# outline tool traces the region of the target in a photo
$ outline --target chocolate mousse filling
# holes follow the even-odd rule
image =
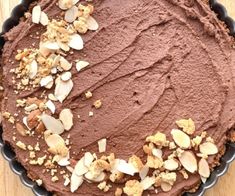
[[[121,193],[129,195],[155,194],[162,195],[178,195],[196,188],[208,175],[200,171],[200,165],[209,165],[211,171],[219,162],[219,157],[223,154],[229,130],[235,125],[235,94],[234,79],[235,51],[232,47],[232,39],[222,24],[205,4],[198,0],[96,0],[92,1],[42,0],[26,16],[25,20],[5,35],[6,42],[2,55],[4,98],[2,102],[4,140],[14,148],[17,158],[27,170],[29,176],[50,191],[60,195],[117,195]],[[110,177],[113,173],[111,162],[114,158],[121,160],[114,180]],[[188,168],[183,156],[196,162],[197,169]],[[139,174],[145,166],[149,168],[148,177],[140,180]],[[92,173],[93,167],[100,172],[96,177],[90,178],[87,173]],[[92,161],[83,167],[79,165],[83,159]],[[202,147],[207,144],[212,152],[205,152]],[[97,180],[101,174],[105,176],[101,181]],[[132,168],[139,169],[138,173]],[[170,167],[165,166],[170,162]],[[158,179],[163,180],[158,184]],[[147,152],[150,147],[151,153]]]

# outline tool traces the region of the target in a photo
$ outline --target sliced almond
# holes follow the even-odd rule
[[[98,30],[99,26],[96,20],[91,16],[89,16],[86,22],[87,22],[88,28],[90,30],[94,31]]]
[[[182,131],[177,129],[173,129],[171,132],[171,134],[175,143],[181,148],[184,149],[188,149],[190,147],[191,141],[190,142],[190,137]]]
[[[21,123],[16,123],[16,129],[18,133],[22,136],[26,136],[26,130],[23,125],[19,124]]]
[[[145,165],[146,166],[142,166],[144,167],[140,170],[139,175],[142,181],[146,176],[147,176],[149,171],[149,167]]]
[[[66,81],[70,80],[72,76],[71,72],[63,72],[65,73],[61,74],[61,80],[66,82]]]
[[[53,83],[53,78],[50,74],[49,76],[47,76],[41,79],[40,81],[40,85],[41,87],[45,87],[51,83],[52,81]]]
[[[84,155],[84,164],[86,167],[90,167],[90,166],[94,159],[93,155],[89,152],[86,152]]]
[[[101,182],[105,179],[106,175],[104,172],[101,172],[101,173],[98,177],[94,178],[91,172],[87,172],[84,176],[88,181],[94,182],[98,183],[96,182]]]
[[[208,163],[205,159],[202,158],[199,162],[198,167],[199,167],[198,171],[201,176],[205,178],[208,178],[210,175],[210,169]]]
[[[29,74],[30,79],[33,79],[37,74],[38,68],[38,64],[34,59],[30,65],[30,69]]]
[[[71,69],[72,67],[72,63],[69,63],[64,57],[60,57],[60,62],[59,60],[61,68],[65,71],[67,71]]]
[[[168,192],[172,189],[172,185],[168,184],[170,183],[162,182],[161,184],[161,188],[164,192]]]
[[[55,112],[56,108],[54,104],[51,100],[48,100],[45,104],[47,107],[52,113],[53,115]]]
[[[150,177],[148,176],[145,178],[140,182],[143,188],[143,190],[147,190],[148,189],[153,185],[154,185],[156,180],[155,177]]]
[[[129,175],[134,176],[134,175],[137,171],[135,167],[131,164],[128,163],[124,160],[119,160],[117,167],[117,170],[125,174]]]
[[[63,167],[70,165],[69,156],[69,152],[67,157],[60,157],[58,162],[58,166],[59,165]]]
[[[47,42],[43,44],[43,48],[44,47],[50,50],[59,50],[60,48],[57,42]]]
[[[63,133],[64,131],[64,127],[60,120],[56,119],[53,117],[46,114],[42,114],[41,117],[41,119],[43,123],[47,129],[48,130],[52,131],[52,133],[59,134],[59,135]]]
[[[89,65],[89,62],[83,61],[78,61],[76,64],[76,68],[78,72],[85,68]]]
[[[69,109],[63,109],[60,113],[59,118],[63,124],[64,125],[64,129],[68,131],[69,130],[72,128],[73,124],[73,115],[71,110]]]
[[[178,169],[179,165],[178,161],[177,161],[174,159],[169,159],[165,161],[164,162],[164,167],[166,170],[173,171]]]
[[[72,90],[73,86],[73,83],[71,79],[65,82],[60,79],[59,78],[57,85],[56,83],[55,92],[54,94],[57,99],[62,103],[67,96],[69,95]]]
[[[162,155],[163,153],[161,149],[153,148],[152,150],[152,154],[157,157],[160,158],[162,158]]]
[[[40,110],[35,110],[31,112],[30,113],[27,118],[27,126],[31,129],[35,128],[38,124],[39,122],[39,117],[41,114]]]
[[[49,147],[53,147],[57,145],[58,144],[63,144],[63,145],[65,144],[64,140],[60,135],[56,134],[52,134],[48,135],[46,138],[45,136],[45,140],[47,144]]]
[[[81,176],[77,176],[76,173],[73,172],[70,180],[70,191],[73,193],[74,192],[82,185],[83,181],[83,177]]]
[[[41,12],[41,7],[39,6],[35,6],[32,11],[32,22],[36,24],[39,24],[40,20]]]
[[[98,144],[99,152],[102,153],[106,151],[106,147],[107,141],[105,138],[100,140],[99,139]]]
[[[65,12],[65,21],[69,23],[71,23],[75,21],[78,15],[78,7],[74,6],[72,7]]]
[[[74,170],[76,174],[76,175],[81,176],[88,172],[89,171],[88,167],[85,166],[84,161],[84,157],[82,157],[77,163],[75,166]]]
[[[207,180],[208,179],[201,176],[201,181],[205,184]]]
[[[76,50],[82,50],[84,46],[84,44],[83,40],[81,36],[77,34],[73,34],[71,37],[71,38],[68,44],[70,48],[72,48]]]
[[[48,25],[49,20],[47,14],[45,12],[41,12],[40,21],[40,23],[44,26]]]
[[[210,142],[206,142],[202,144],[199,146],[199,148],[201,153],[207,155],[213,155],[218,153],[218,149],[216,145],[214,143]]]
[[[197,166],[197,161],[194,154],[190,151],[184,151],[179,158],[180,162],[186,170],[190,172],[191,173],[192,173],[196,172],[198,167]]]

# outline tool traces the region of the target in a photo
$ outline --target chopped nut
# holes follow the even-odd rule
[[[102,104],[101,100],[96,100],[93,105],[94,105],[96,109],[99,109],[102,105]]]
[[[148,136],[146,139],[147,142],[150,142],[156,144],[158,146],[166,146],[168,145],[168,141],[166,139],[166,135],[162,133],[158,132],[156,134],[152,136]]]
[[[135,155],[132,155],[129,159],[128,163],[132,164],[139,172],[143,167],[144,166],[140,158]]]
[[[37,179],[36,182],[38,186],[41,186],[43,183],[44,182],[40,179]]]
[[[152,168],[157,169],[162,167],[163,165],[163,160],[162,159],[158,157],[148,156],[147,159],[147,163],[146,163],[149,168]]]
[[[107,139],[105,138],[100,140],[99,139],[98,144],[99,152],[102,153],[106,151]]]
[[[23,142],[19,141],[15,144],[21,149],[24,150],[26,150],[26,146]]]
[[[122,180],[124,176],[124,174],[123,173],[118,171],[115,171],[111,173],[109,177],[110,181],[113,182],[118,182]]]
[[[183,119],[176,121],[176,123],[178,126],[178,127],[182,128],[184,132],[190,135],[194,133],[195,131],[195,126],[194,121],[190,118],[188,119]]]
[[[60,179],[56,176],[53,176],[51,179],[52,182],[56,182]]]
[[[69,130],[72,128],[73,124],[73,115],[71,110],[69,109],[63,109],[60,113],[59,118],[62,122],[64,126],[64,129],[68,131]]]
[[[135,180],[131,180],[127,181],[124,188],[123,189],[124,193],[128,195],[129,196],[141,196],[143,192],[143,188],[139,181]]]
[[[162,182],[161,184],[161,188],[164,192],[168,192],[172,189],[172,185],[168,184],[170,183]]]
[[[122,190],[121,188],[117,188],[115,192],[115,196],[121,196],[123,191]]]
[[[179,171],[182,175],[184,179],[188,179],[189,176],[188,176],[187,172],[183,169]]]
[[[29,157],[32,159],[36,157],[36,155],[34,151],[30,151],[30,153]]]
[[[92,97],[92,93],[89,91],[88,90],[85,94],[85,97],[88,99]]]
[[[165,182],[171,185],[171,186],[175,183],[176,179],[177,176],[175,172],[171,172],[167,173],[163,172],[161,173],[160,174],[160,175],[162,182]]]

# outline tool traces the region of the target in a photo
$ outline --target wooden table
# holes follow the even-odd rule
[[[19,177],[14,174],[13,173],[10,169],[7,162],[3,159],[1,155],[0,156],[0,195],[3,196],[33,196],[33,195],[32,191],[24,186],[20,181]],[[206,196],[230,196],[235,195],[235,161],[230,167],[227,173],[222,177],[219,180],[215,187],[207,191]],[[20,1],[18,0],[0,0],[0,26],[2,26],[2,22],[9,16],[11,9]],[[235,18],[235,1],[233,0],[220,0],[223,4],[227,6],[228,12],[229,14]]]

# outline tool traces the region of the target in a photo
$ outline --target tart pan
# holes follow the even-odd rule
[[[0,126],[0,146],[1,152],[3,156],[9,163],[9,165],[13,172],[17,174],[20,178],[23,184],[28,187],[32,189],[33,193],[37,196],[50,196],[53,195],[41,186],[40,187],[27,176],[27,172],[23,166],[16,160],[15,154],[11,147],[3,141],[2,136],[2,129]],[[184,196],[203,196],[206,190],[214,186],[218,180],[219,177],[225,174],[230,164],[235,158],[235,143],[227,143],[226,148],[226,152],[221,158],[220,162],[220,166],[216,167],[207,180],[204,184],[202,183],[199,188],[195,193],[185,193]],[[35,0],[24,0],[17,6],[16,6],[12,12],[11,17],[5,21],[3,25],[2,32],[0,35],[0,54],[4,44],[4,40],[3,35],[7,32],[12,28],[18,24],[20,19],[28,9],[29,5]],[[235,35],[235,22],[232,18],[228,16],[225,8],[215,0],[210,0],[211,8],[218,13],[220,19],[224,21],[228,26],[232,35]]]

